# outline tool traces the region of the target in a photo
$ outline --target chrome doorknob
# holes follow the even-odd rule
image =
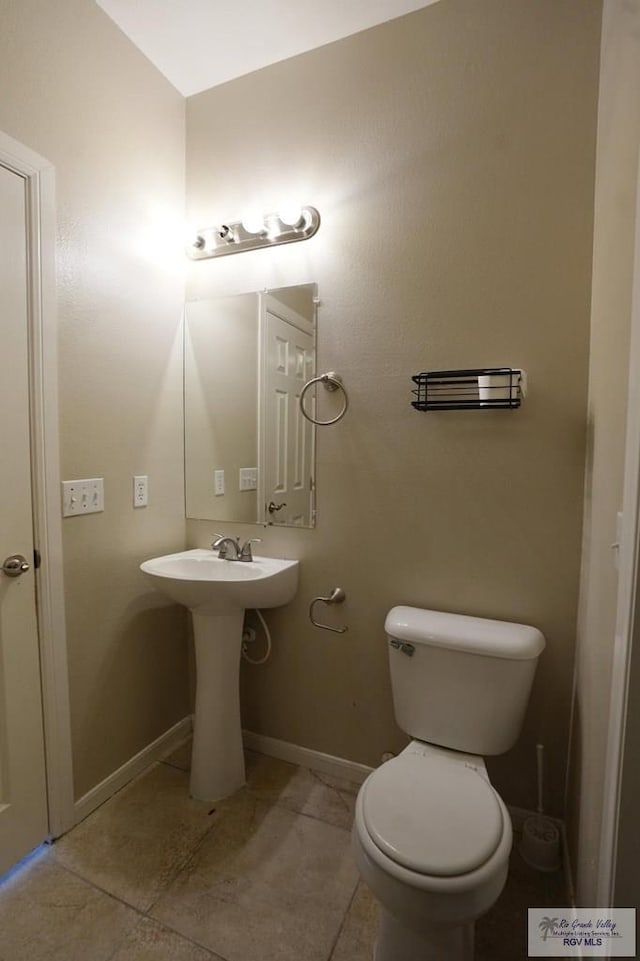
[[[15,554],[6,558],[2,566],[2,570],[5,575],[11,577],[17,577],[30,570],[30,565],[22,554]]]
[[[270,501],[267,508],[269,513],[271,514],[275,513],[279,511],[283,508],[287,506],[285,501],[277,505],[274,501]]]

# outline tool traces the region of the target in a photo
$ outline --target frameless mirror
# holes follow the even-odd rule
[[[317,288],[311,284],[186,303],[184,338],[185,488],[187,518],[305,527],[315,525],[315,427],[301,414],[299,396],[306,382],[315,376]],[[315,401],[310,397],[305,402],[307,411],[313,415]]]

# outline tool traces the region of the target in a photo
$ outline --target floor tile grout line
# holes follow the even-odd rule
[[[152,910],[178,876],[187,866],[200,848],[205,838],[215,826],[215,821],[208,825],[197,839],[193,849],[182,864],[173,870],[173,864],[170,879],[163,887],[163,891],[152,901],[146,910],[142,910],[124,898],[113,893],[83,874],[80,870],[71,867],[63,861],[61,856],[56,855],[56,845],[54,841],[51,846],[51,853],[55,863],[71,874],[98,890],[135,911],[143,917],[150,916],[147,912]],[[91,813],[85,821],[107,805],[117,795],[135,781],[141,779],[165,762],[161,760],[152,762],[146,769],[125,785],[115,794],[104,802],[96,811]],[[172,765],[166,765],[172,769],[180,771],[184,774],[189,774],[183,770]],[[79,825],[75,825],[65,836],[69,836]]]
[[[193,857],[214,825],[210,824],[198,839],[191,853],[176,867],[172,863],[170,878],[163,886],[163,890],[149,905],[146,909],[142,910],[124,898],[113,893],[85,875],[79,870],[70,866],[63,861],[62,856],[58,857],[55,853],[55,845],[53,846],[52,855],[56,863],[67,871],[93,887],[99,890],[143,915],[154,907],[178,876],[191,861]]]
[[[174,934],[178,936],[183,940],[188,943],[207,952],[213,961],[229,961],[229,959],[213,951],[202,942],[198,941],[192,937],[185,934],[171,924],[163,920],[162,921],[150,914],[147,914],[143,916]]]
[[[321,773],[312,768],[294,764],[290,762],[282,762],[290,766],[297,771],[304,770],[308,772],[317,783],[337,796],[343,809],[351,815],[351,808],[349,803],[343,795],[352,796],[346,791],[342,791],[324,780]],[[347,828],[337,824],[326,818],[290,807],[276,798],[272,803],[278,806],[337,828],[345,830],[351,830],[351,825]],[[163,758],[154,763],[164,764],[189,776],[190,770],[172,762],[167,758]],[[256,796],[256,793],[247,782],[243,787],[247,792]],[[253,752],[264,758],[271,759],[269,755],[263,755],[258,752]]]
[[[197,946],[209,951],[208,947],[202,943],[185,936],[181,931],[164,921],[159,922],[158,918],[151,914],[180,874],[187,870],[203,846],[210,833],[215,829],[216,821],[214,820],[210,827],[201,836],[198,842],[185,862],[164,889],[147,909],[145,916],[160,923],[181,937]],[[296,817],[302,817],[314,822],[319,823],[349,835],[350,830],[334,824],[320,817],[290,808],[278,800],[268,802],[260,798],[258,794],[247,787],[246,792],[255,809],[260,805],[264,805],[267,809],[276,808]],[[359,880],[356,880],[353,892],[349,900],[335,938],[326,961],[330,960],[345,923],[357,891]],[[212,961],[229,961],[223,956],[219,955],[214,952],[212,956]]]
[[[115,948],[112,953],[109,954],[105,961],[111,961],[125,944],[131,932],[128,932]],[[140,924],[139,918],[133,926],[131,930],[133,930]]]
[[[216,819],[212,819],[211,823],[207,828],[200,836],[190,853],[184,861],[171,877],[163,889],[147,908],[148,916],[151,917],[150,913],[158,904],[166,894],[177,879],[193,862],[196,856],[203,846],[205,841],[216,827]]]
[[[347,922],[348,917],[356,897],[359,885],[359,877],[355,883],[354,889],[345,911],[345,912],[329,953],[327,957],[327,961],[331,961],[335,952],[338,942]]]
[[[77,878],[96,890],[123,905],[133,911],[141,917],[146,917],[146,912],[130,902],[123,897],[115,894],[94,881],[88,878],[75,869],[57,859],[55,864],[61,868],[69,874]]]
[[[327,789],[337,796],[343,808],[349,813],[351,810],[349,805],[343,796],[342,792],[337,788],[329,784],[323,780],[319,773],[309,768],[307,769],[315,780],[326,789]]]
[[[348,835],[351,831],[352,825],[345,827],[334,823],[320,816],[294,808],[290,807],[285,803],[279,800],[268,802],[264,801],[257,795],[253,795],[256,800],[264,804],[268,807],[276,807],[289,813],[310,819],[340,831],[345,831]]]
[[[310,771],[323,785],[332,789],[340,793],[350,794],[354,797],[358,794],[362,784],[359,782],[347,782],[353,784],[354,790],[350,792],[344,788],[339,788],[323,778],[331,775],[324,775],[324,772],[311,768],[303,768],[306,770]],[[347,779],[339,779],[344,782],[349,780]]]
[[[316,771],[310,768],[303,768],[298,765],[298,769],[307,770],[320,785],[338,796],[342,807],[349,813],[351,813],[350,806],[343,796],[343,792],[322,780]],[[350,830],[351,828],[346,828],[318,815],[313,814],[290,807],[278,798],[271,803],[290,811],[302,815],[343,830]],[[185,774],[189,775],[190,772],[182,767],[164,759],[157,763],[166,765]],[[246,790],[247,793],[260,800],[259,794],[247,782],[240,790]],[[217,803],[221,800],[226,800],[226,797],[210,803]],[[269,806],[271,806],[268,802],[264,801]]]
[[[193,855],[190,855],[183,865],[177,869],[168,882],[163,888],[162,892],[145,908],[141,908],[127,900],[122,896],[115,894],[111,891],[85,876],[77,870],[57,859],[56,864],[61,867],[70,874],[76,877],[85,883],[135,912],[141,917],[146,917],[152,920],[157,921],[150,913],[156,906],[179,875],[190,862]],[[198,849],[202,840],[202,839],[198,843]]]
[[[137,915],[136,926],[143,920],[148,920],[178,936],[183,940],[207,952],[213,961],[229,961],[222,956],[213,952],[205,945],[191,938],[172,926],[149,914],[161,898],[153,902],[148,909],[143,910],[127,901],[123,898],[102,887],[98,884],[88,879],[67,865],[56,860],[56,864],[69,874],[77,878],[90,887],[127,908]],[[126,939],[127,935],[123,940],[104,961],[111,961]]]
[[[184,774],[189,775],[190,773],[189,769],[186,769],[182,766],[176,763],[174,763],[167,759],[162,759],[158,762],[174,769],[182,771]]]

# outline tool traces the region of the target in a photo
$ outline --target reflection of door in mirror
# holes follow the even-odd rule
[[[314,429],[299,413],[298,399],[305,382],[315,375],[315,341],[317,333],[317,289],[315,283],[256,293],[246,293],[188,302],[185,309],[184,350],[185,496],[187,517],[231,522],[307,526],[315,524]],[[310,395],[306,401],[309,411],[314,409]]]
[[[315,520],[314,459],[314,427],[301,413],[299,399],[304,384],[315,374],[315,341],[314,308],[310,297],[307,309],[304,300],[297,304],[289,298],[279,297],[279,290],[261,295],[260,323],[261,327],[261,368],[260,479],[259,504],[263,504],[264,516],[260,519],[266,524],[296,526],[312,526]]]

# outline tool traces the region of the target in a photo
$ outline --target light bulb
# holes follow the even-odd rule
[[[254,211],[249,211],[242,217],[242,226],[247,233],[254,234],[260,234],[265,232],[264,214]]]
[[[278,217],[283,224],[296,228],[302,226],[304,222],[304,215],[300,205],[295,205],[291,204],[283,207],[278,211]]]

